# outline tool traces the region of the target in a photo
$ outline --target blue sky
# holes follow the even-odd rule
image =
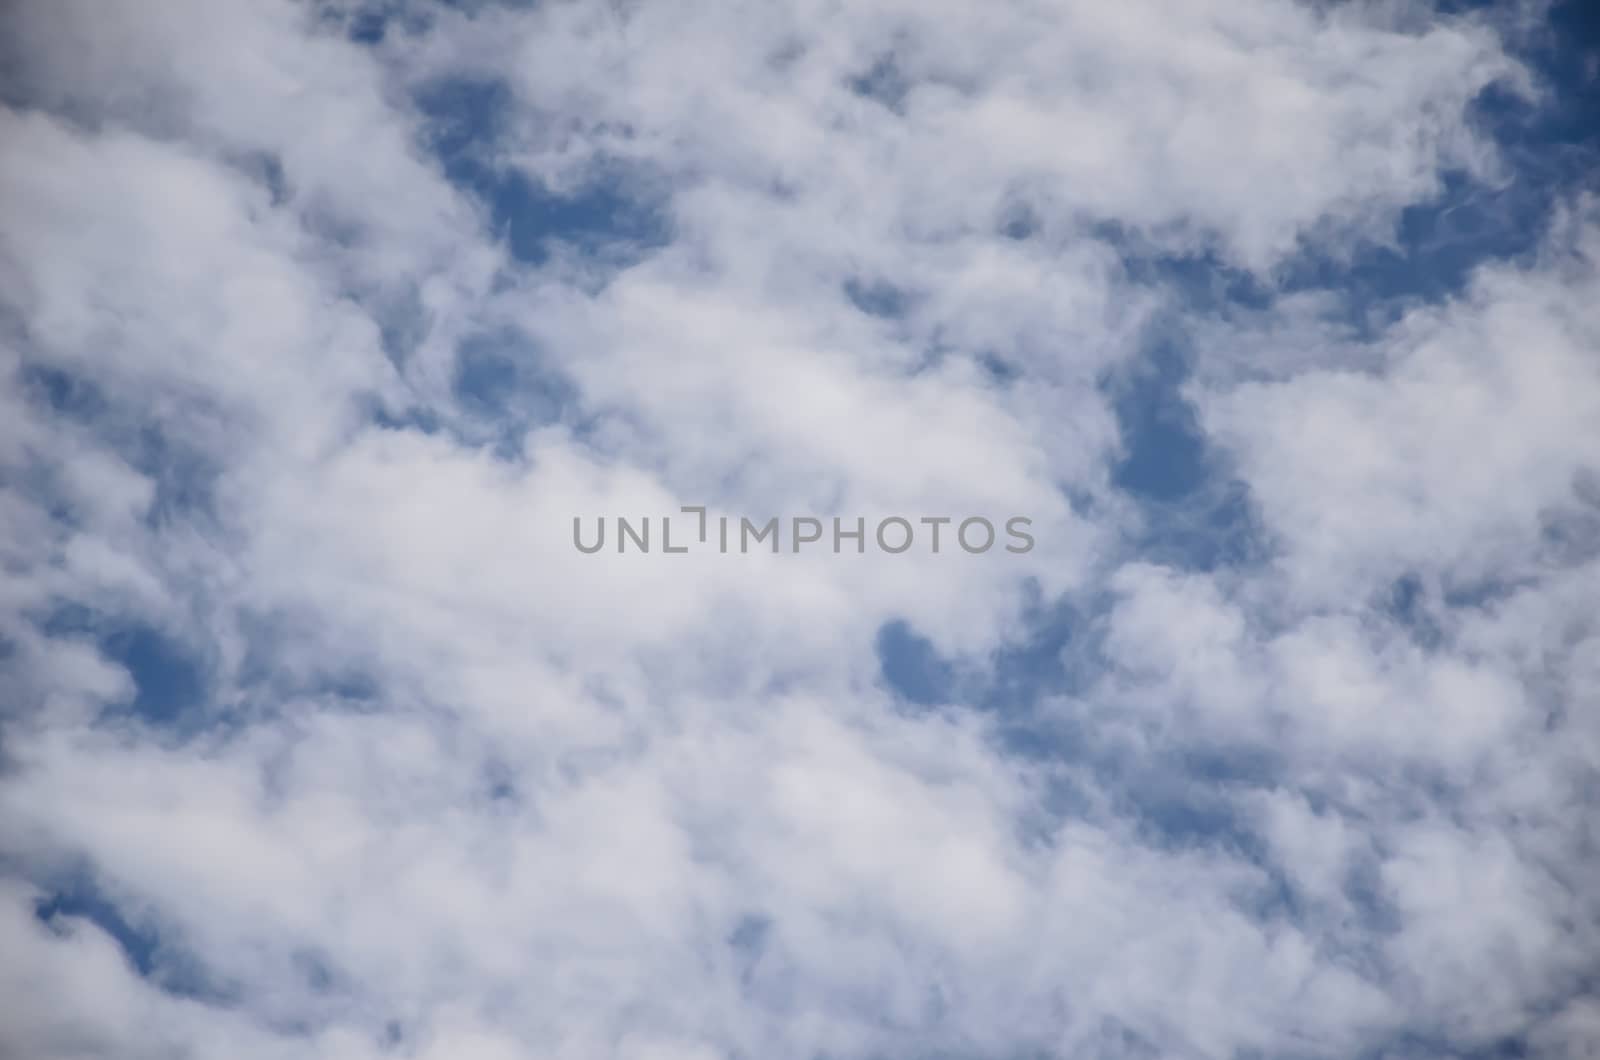
[[[34,1057],[1203,1058],[1588,1058],[1600,1040],[1600,893],[1592,831],[1600,766],[1600,89],[1600,16],[1578,0],[1461,4],[1158,3],[532,4],[420,1],[23,3],[0,18],[0,542],[0,1053]],[[731,518],[1029,517],[1038,546],[1025,553],[579,554],[572,519],[662,517],[688,504]]]

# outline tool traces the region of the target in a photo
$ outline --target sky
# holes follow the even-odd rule
[[[0,10],[0,1056],[26,1058],[821,1060],[1600,1058],[1600,11],[1582,0],[1117,0],[687,2],[683,0],[16,0]],[[649,519],[686,541],[689,506],[729,520],[951,517],[942,551],[810,548],[678,554],[576,550],[572,520]],[[967,553],[948,537],[964,518],[1028,518],[1034,548]]]

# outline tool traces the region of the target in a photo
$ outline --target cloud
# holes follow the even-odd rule
[[[0,601],[0,851],[0,1044],[32,1056],[893,1056],[1586,1055],[1600,911],[1590,893],[1600,656],[1594,625],[1600,461],[1593,204],[1479,114],[1487,93],[1541,107],[1539,56],[1514,20],[1401,5],[1263,3],[787,6],[327,4],[18,5],[6,13],[0,172]],[[680,518],[685,504],[725,517],[1031,516],[1031,553],[579,555],[572,517]],[[1537,179],[1551,204],[1535,246],[1385,291],[1372,264],[1414,250],[1410,219],[1506,181]]]

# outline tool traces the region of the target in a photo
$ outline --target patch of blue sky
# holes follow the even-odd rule
[[[416,102],[427,121],[427,145],[451,182],[484,205],[492,226],[516,261],[533,267],[547,262],[562,243],[605,265],[623,266],[668,241],[671,226],[662,194],[649,175],[619,164],[598,164],[575,187],[555,189],[497,157],[496,142],[503,129],[510,102],[507,86],[497,81],[448,78],[434,82],[418,94]]]
[[[1526,1034],[1507,1036],[1487,1044],[1460,1041],[1445,1032],[1426,1034],[1409,1032],[1397,1035],[1359,1054],[1357,1060],[1391,1060],[1396,1057],[1406,1057],[1415,1060],[1523,1060],[1533,1055]]]
[[[130,708],[137,716],[153,723],[172,723],[204,704],[208,688],[207,667],[202,658],[179,640],[150,625],[131,624],[100,634],[98,644],[101,652],[125,668],[132,677],[137,690]]]
[[[871,280],[852,278],[845,282],[844,291],[849,301],[861,312],[870,316],[888,319],[896,319],[904,316],[911,306],[912,297],[909,292],[887,281],[877,279]]]
[[[21,390],[27,399],[84,428],[152,481],[155,492],[144,519],[152,529],[184,520],[209,519],[214,511],[214,489],[217,472],[216,463],[195,447],[174,436],[140,408],[126,402],[116,402],[99,385],[84,376],[49,365],[26,363],[20,369]],[[53,504],[56,517],[67,526],[74,522],[71,510]],[[50,484],[41,480],[28,487],[37,495],[51,492]]]
[[[1417,301],[1441,301],[1463,292],[1474,270],[1485,263],[1517,259],[1535,250],[1556,209],[1579,192],[1600,190],[1600,9],[1582,0],[1566,0],[1553,6],[1549,23],[1535,34],[1512,33],[1511,50],[1533,71],[1537,92],[1528,100],[1502,85],[1489,85],[1470,106],[1469,121],[1497,149],[1503,166],[1494,178],[1479,179],[1460,169],[1443,171],[1436,195],[1400,210],[1390,239],[1347,245],[1310,238],[1269,276],[1256,275],[1226,262],[1212,247],[1181,254],[1166,253],[1115,223],[1097,224],[1093,231],[1116,247],[1129,277],[1177,293],[1190,311],[1207,312],[1264,308],[1283,295],[1315,291],[1333,295],[1354,327],[1375,330]],[[1008,234],[1025,239],[1037,228],[1025,203],[1019,203],[1003,221]],[[1456,8],[1488,8],[1485,3],[1447,5]]]
[[[577,400],[574,388],[539,352],[535,344],[525,336],[508,333],[477,335],[464,341],[457,352],[453,390],[458,401],[475,414],[502,421],[509,420],[524,426],[540,425],[557,421]]]
[[[157,967],[159,936],[152,927],[135,922],[96,887],[90,878],[81,877],[63,883],[60,887],[35,902],[34,913],[36,919],[55,930],[67,930],[72,920],[85,921],[104,933],[115,943],[131,966],[143,977],[151,977]]]
[[[1426,586],[1417,574],[1409,573],[1395,580],[1391,588],[1387,599],[1379,602],[1379,608],[1412,638],[1413,642],[1425,650],[1434,650],[1443,643],[1444,634],[1434,609],[1429,603]]]
[[[1271,880],[1259,903],[1262,911],[1289,909],[1295,899],[1268,857],[1265,844],[1238,811],[1235,794],[1249,788],[1270,789],[1283,779],[1279,755],[1259,745],[1128,743],[1127,732],[1101,733],[1085,711],[1082,696],[1094,697],[1096,675],[1104,673],[1104,663],[1096,658],[1097,627],[1093,605],[1080,611],[1062,602],[1030,609],[1027,634],[1000,649],[984,666],[965,665],[941,655],[931,641],[905,619],[886,623],[877,633],[876,646],[882,683],[909,710],[945,709],[976,710],[989,714],[996,740],[1008,753],[1029,760],[1051,774],[1053,766],[1086,771],[1123,801],[1114,809],[1135,824],[1148,841],[1162,847],[1221,846],[1260,865]],[[1059,790],[1032,814],[1072,816],[1089,808],[1065,774]]]
[[[432,82],[417,94],[416,105],[425,118],[425,142],[451,183],[481,204],[491,228],[501,237],[512,260],[522,267],[540,267],[562,253],[602,272],[629,265],[670,239],[670,223],[661,191],[649,176],[619,164],[598,164],[573,186],[554,190],[529,173],[504,163],[497,153],[511,104],[508,86],[494,80],[447,78]],[[568,419],[581,431],[576,391],[528,337],[500,333],[471,336],[458,349],[452,384],[454,397],[471,422],[453,429],[470,441],[485,441],[476,435],[488,430],[487,441],[502,458],[517,459],[523,434],[530,428]],[[385,346],[401,357],[417,331],[417,314],[398,304],[385,318]],[[434,430],[441,424],[423,410],[391,411],[379,418],[383,427]]]
[[[127,700],[107,705],[106,716],[127,715],[149,724],[185,729],[196,721],[196,714],[206,706],[211,680],[211,666],[204,653],[168,631],[136,618],[104,613],[78,602],[63,602],[33,619],[35,626],[48,637],[81,636],[93,642],[100,654],[126,671],[135,687]]]
[[[902,619],[884,624],[877,633],[876,648],[884,682],[899,698],[914,706],[933,706],[945,701],[952,689],[954,670],[951,664],[940,656],[932,642]]]
[[[213,1005],[223,1005],[235,1000],[231,991],[206,972],[196,957],[150,919],[136,911],[133,903],[119,900],[86,873],[77,871],[55,880],[34,906],[34,917],[52,931],[82,930],[85,924],[105,934],[116,946],[131,969],[157,989],[176,997],[201,1001]]]
[[[1258,562],[1267,552],[1246,485],[1232,474],[1227,460],[1209,443],[1195,410],[1182,391],[1191,373],[1179,333],[1165,324],[1151,333],[1141,357],[1128,369],[1105,383],[1119,427],[1123,453],[1112,469],[1112,482],[1139,510],[1139,528],[1129,546],[1146,560],[1185,569],[1206,571]]]
[[[470,336],[457,350],[452,386],[453,396],[468,419],[456,429],[463,441],[489,445],[501,459],[518,460],[523,456],[523,441],[528,430],[575,418],[580,408],[577,391],[561,371],[550,363],[528,336],[507,332]]]
[[[849,88],[859,96],[872,100],[897,113],[901,110],[910,88],[910,83],[893,54],[889,53],[878,57],[869,67],[851,79]]]
[[[424,32],[430,25],[433,13],[429,6],[401,0],[365,0],[348,8],[335,8],[322,16],[339,26],[348,39],[358,44],[375,47],[383,45],[395,34]],[[522,8],[535,6],[540,0],[430,0],[438,8],[451,9],[471,14],[493,7]]]

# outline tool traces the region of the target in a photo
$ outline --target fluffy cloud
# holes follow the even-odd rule
[[[0,658],[4,658],[0,1043],[26,1056],[464,1057],[1458,1055],[1503,1047],[1585,1056],[1600,920],[1591,837],[1600,696],[1600,373],[1594,204],[1563,191],[1534,253],[1486,260],[1448,297],[1347,308],[1347,277],[1457,181],[1485,186],[1510,172],[1477,108],[1486,92],[1538,99],[1514,26],[1407,5],[1188,5],[442,5],[21,3],[5,13],[1,172]],[[571,519],[676,515],[687,504],[721,517],[1031,516],[1032,552],[578,554]],[[1128,479],[1128,380],[1150,377],[1191,415],[1195,489],[1155,498]],[[1164,527],[1249,538],[1248,554],[1224,564],[1151,548]],[[936,679],[914,696],[888,675],[884,629],[904,627]],[[1180,379],[1149,374],[1180,335]],[[1245,502],[1221,524],[1206,504],[1230,490]]]

